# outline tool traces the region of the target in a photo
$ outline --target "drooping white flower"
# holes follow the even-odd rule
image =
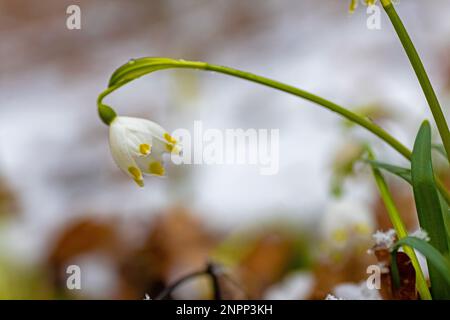
[[[350,3],[349,8],[349,12],[352,13],[357,9],[359,0],[351,0]],[[367,6],[371,6],[376,4],[377,0],[362,0],[364,1],[360,1]]]
[[[111,152],[114,159],[119,168],[135,181],[141,188],[144,184],[143,175],[146,174],[160,176],[164,176],[165,172],[164,168],[163,157],[163,153],[179,153],[180,149],[175,139],[165,130],[159,125],[151,121],[145,119],[129,117],[116,117],[110,124],[109,136]]]

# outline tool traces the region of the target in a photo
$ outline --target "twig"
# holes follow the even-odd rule
[[[175,289],[186,281],[191,279],[205,274],[205,270],[201,270],[203,271],[197,271],[189,274],[183,277],[176,281],[171,285],[164,289],[156,298],[156,300],[164,300],[168,298]]]
[[[208,263],[206,268],[206,272],[211,278],[214,294],[214,300],[222,300],[221,290],[220,286],[219,279],[216,273],[217,271],[217,266],[212,263]]]
[[[208,275],[211,279],[214,293],[214,300],[222,300],[221,290],[217,273],[217,266],[212,263],[208,263],[205,268],[206,269],[190,273],[176,281],[172,284],[163,290],[156,298],[156,300],[164,300],[168,298],[178,286],[182,285],[185,282],[196,277],[204,275]]]

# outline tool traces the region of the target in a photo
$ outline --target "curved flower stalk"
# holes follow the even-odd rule
[[[365,117],[359,115],[337,104],[313,94],[295,87],[267,78],[247,72],[223,66],[215,65],[204,62],[191,61],[154,57],[145,57],[131,60],[117,69],[112,75],[107,89],[99,95],[97,102],[99,110],[99,115],[103,122],[109,125],[110,121],[109,114],[115,114],[114,109],[102,103],[104,98],[116,90],[135,79],[158,70],[175,68],[194,69],[217,72],[261,84],[305,99],[326,108],[363,127],[370,131],[390,145],[407,159],[411,158],[411,151],[405,146],[383,129]]]
[[[359,115],[333,102],[303,90],[281,82],[237,69],[195,61],[178,60],[169,58],[153,57],[143,57],[145,58],[132,59],[114,71],[110,78],[107,89],[98,96],[97,103],[99,115],[102,121],[108,125],[115,119],[116,113],[111,107],[103,103],[104,98],[121,87],[134,80],[147,74],[160,70],[175,68],[203,70],[204,71],[212,71],[254,82],[274,89],[288,93],[312,102],[340,115],[341,116],[373,133],[388,144],[407,159],[411,159],[412,152],[394,137],[377,125],[365,117]],[[439,189],[446,201],[450,204],[450,195],[443,184],[437,179],[437,184]]]
[[[111,152],[114,159],[119,168],[123,171],[141,187],[144,185],[143,174],[160,176],[164,176],[165,172],[163,158],[163,153],[179,153],[180,149],[175,139],[165,130],[159,125],[149,120],[139,118],[125,117],[114,117],[110,123],[110,127],[109,136]]]

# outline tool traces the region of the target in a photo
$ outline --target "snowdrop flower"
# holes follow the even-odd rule
[[[163,162],[163,153],[174,153],[179,154],[180,150],[176,140],[165,130],[159,125],[149,120],[138,118],[116,116],[110,123],[109,136],[111,152],[114,159],[119,168],[123,171],[141,187],[144,185],[143,175],[146,174],[160,176],[164,176],[165,172]]]

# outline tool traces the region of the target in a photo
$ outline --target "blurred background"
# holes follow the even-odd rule
[[[227,274],[221,278],[225,298],[286,299],[322,299],[330,292],[346,298],[367,297],[358,284],[366,278],[366,266],[377,260],[365,252],[373,245],[371,233],[391,227],[367,167],[354,161],[360,159],[363,143],[369,142],[383,161],[406,165],[404,160],[380,141],[329,112],[300,99],[247,82],[217,74],[183,70],[159,72],[133,82],[108,97],[108,102],[122,115],[150,118],[170,131],[180,128],[192,128],[194,120],[201,120],[206,128],[280,129],[280,166],[278,175],[262,176],[256,166],[207,165],[169,166],[167,179],[146,178],[146,188],[139,188],[115,166],[108,147],[108,130],[97,117],[96,100],[114,69],[134,57],[159,56],[206,61],[238,68],[289,83],[327,98],[373,119],[410,147],[421,121],[430,116],[423,94],[387,17],[381,12],[381,30],[368,30],[366,7],[362,6],[352,15],[348,14],[348,0],[287,0],[283,1],[235,0],[84,0],[0,0],[0,299],[141,299],[158,295],[164,287],[188,273],[202,269],[211,260]],[[450,100],[450,1],[403,0],[396,6],[424,61],[446,114]],[[415,211],[410,188],[395,178],[389,181],[410,230],[416,229]],[[207,278],[198,277],[177,289],[171,298],[209,298],[213,295]],[[81,7],[81,30],[66,29],[67,7],[74,4]],[[81,267],[81,290],[69,290],[66,285],[68,265]]]

